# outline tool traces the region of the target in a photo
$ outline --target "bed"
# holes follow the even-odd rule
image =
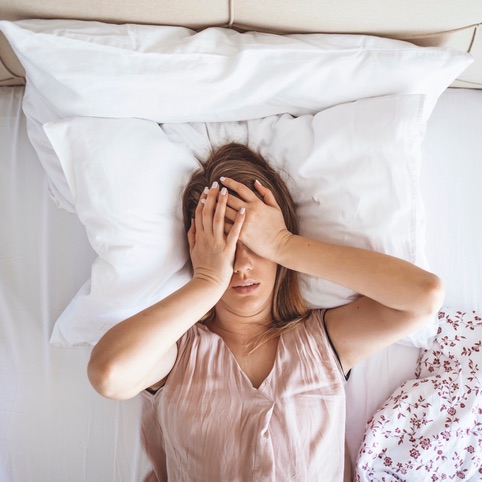
[[[287,171],[309,235],[322,237],[332,231],[334,241],[366,246],[395,254],[429,268],[443,279],[447,291],[443,309],[428,329],[386,349],[354,368],[347,384],[347,445],[356,480],[439,480],[444,472],[452,480],[482,480],[481,322],[482,304],[482,190],[482,12],[477,1],[415,4],[307,1],[301,9],[288,2],[221,1],[136,3],[135,8],[121,2],[66,2],[43,6],[1,0],[0,55],[0,190],[2,225],[0,232],[0,480],[5,482],[42,481],[140,481],[151,470],[140,439],[140,397],[120,402],[100,398],[88,384],[86,366],[92,345],[110,325],[186,282],[185,247],[174,200],[186,176],[212,145],[230,139],[253,144]],[[334,306],[355,296],[339,287],[307,279],[304,294],[312,305]]]

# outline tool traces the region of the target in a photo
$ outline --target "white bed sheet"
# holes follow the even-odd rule
[[[76,217],[56,208],[48,197],[46,177],[26,136],[25,119],[21,111],[22,88],[0,88],[0,407],[0,482],[55,481],[140,481],[147,470],[148,464],[140,446],[139,427],[139,399],[121,402],[103,399],[90,388],[85,371],[89,350],[84,348],[58,348],[49,346],[48,341],[55,319],[87,278],[94,255],[88,243],[82,226]],[[426,159],[422,172],[422,192],[427,208],[427,250],[432,269],[444,279],[447,289],[446,305],[479,310],[482,306],[482,228],[480,183],[482,179],[482,92],[449,90],[441,98],[429,122],[424,151]],[[354,457],[362,437],[366,420],[386,397],[407,377],[412,377],[418,350],[395,344],[354,369],[347,387],[349,409],[347,435],[350,453]]]
[[[54,322],[69,300],[89,276],[90,266],[94,256],[81,225],[75,216],[55,207],[47,192],[47,180],[26,135],[25,119],[21,111],[22,88],[0,88],[0,204],[1,208],[0,259],[0,482],[128,481],[139,481],[146,470],[146,459],[142,456],[139,439],[138,400],[116,402],[103,399],[89,387],[85,369],[89,352],[84,349],[63,349],[50,347],[48,343]]]

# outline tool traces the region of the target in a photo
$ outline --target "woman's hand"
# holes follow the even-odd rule
[[[233,218],[232,228],[226,235],[224,229],[228,195],[226,187],[220,191],[216,181],[210,189],[206,188],[200,199],[195,212],[195,217],[188,232],[188,239],[190,250],[190,254],[194,270],[194,278],[203,280],[214,286],[227,288],[232,276],[236,246],[245,218],[244,210],[239,210]]]
[[[255,181],[255,187],[261,196],[262,200],[250,189],[243,184],[229,178],[221,178],[221,183],[238,194],[240,198],[230,195],[227,202],[226,218],[233,223],[239,211],[244,208],[246,217],[239,238],[247,247],[261,257],[277,262],[278,253],[282,247],[291,236],[286,226],[282,212],[272,192],[262,185],[259,181]]]

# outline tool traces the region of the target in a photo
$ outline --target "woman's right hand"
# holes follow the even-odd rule
[[[205,281],[213,286],[227,288],[232,277],[236,246],[245,218],[244,210],[239,211],[232,227],[227,236],[224,229],[226,208],[228,195],[225,187],[219,192],[219,186],[216,181],[210,189],[206,188],[201,196],[195,212],[195,217],[188,232],[188,238],[190,253],[194,271],[194,278]]]

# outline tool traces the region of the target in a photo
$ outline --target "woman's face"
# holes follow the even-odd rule
[[[276,278],[277,264],[255,254],[238,240],[236,251],[234,265],[234,272],[228,288],[216,306],[218,312],[220,307],[236,316],[247,317],[263,315],[270,319],[271,317],[273,292]]]

